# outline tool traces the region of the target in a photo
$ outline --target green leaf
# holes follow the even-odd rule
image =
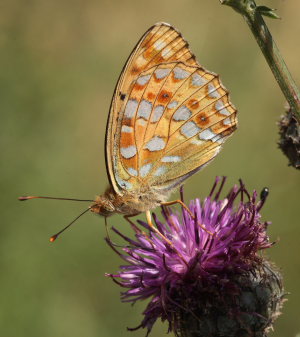
[[[280,19],[280,18],[276,12],[275,14],[275,9],[272,9],[268,7],[264,6],[257,6],[256,9],[257,12],[264,16],[265,16],[275,19]]]

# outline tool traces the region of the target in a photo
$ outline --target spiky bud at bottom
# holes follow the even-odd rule
[[[191,287],[193,294],[190,293],[185,296],[180,292],[172,297],[175,303],[180,299],[180,305],[182,309],[173,314],[178,317],[174,318],[177,324],[175,332],[177,336],[184,337],[259,337],[265,337],[272,328],[275,319],[279,316],[282,305],[284,301],[284,292],[282,284],[282,278],[280,274],[269,261],[264,261],[254,266],[251,270],[244,272],[240,275],[234,274],[230,276],[225,280],[221,280],[215,286],[198,284]],[[181,301],[186,297],[186,301]]]
[[[289,164],[297,169],[300,169],[300,127],[299,123],[297,119],[290,108],[288,108],[286,114],[282,116],[278,124],[279,126],[279,130],[280,138],[278,144],[283,153],[286,155],[289,160]]]

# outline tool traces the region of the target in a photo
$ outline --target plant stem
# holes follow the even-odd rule
[[[269,65],[279,85],[295,116],[300,123],[300,93],[275,43],[261,14],[257,9],[258,8],[254,0],[219,0],[222,4],[230,6],[238,12],[244,17],[250,28]]]

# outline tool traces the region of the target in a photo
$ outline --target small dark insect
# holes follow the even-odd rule
[[[260,195],[261,200],[266,201],[264,200],[268,197],[269,193],[269,189],[268,187],[264,187],[261,192]]]

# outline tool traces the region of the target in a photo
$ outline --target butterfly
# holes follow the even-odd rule
[[[114,92],[107,123],[106,136],[106,165],[110,185],[103,195],[97,196],[89,210],[105,217],[118,213],[128,217],[145,212],[148,222],[152,227],[150,211],[160,205],[166,205],[181,201],[168,202],[171,193],[189,177],[208,164],[217,155],[226,139],[233,133],[237,126],[236,110],[230,101],[228,92],[221,83],[219,76],[203,68],[196,60],[184,38],[175,28],[166,23],[157,23],[144,34],[131,53],[121,73]]]

